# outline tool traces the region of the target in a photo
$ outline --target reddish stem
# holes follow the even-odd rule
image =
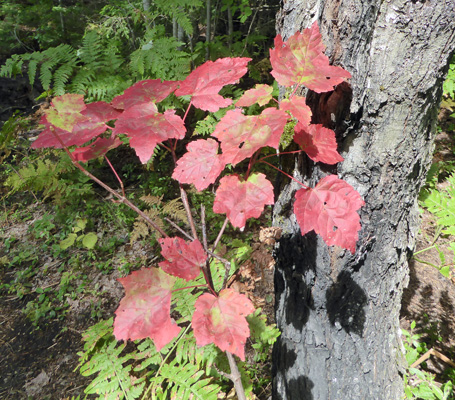
[[[299,87],[298,83],[289,97],[290,100],[293,96],[294,96],[296,92]]]
[[[309,187],[298,180],[290,175],[286,173],[277,167],[266,161],[261,160],[260,162],[264,163],[275,169],[283,174],[296,182],[304,188],[306,189],[310,189]]]
[[[168,235],[142,211],[132,203],[124,196],[120,195],[120,194],[93,175],[77,162],[72,154],[63,142],[58,134],[53,130],[51,130],[54,135],[70,158],[74,166],[78,168],[82,173],[98,184],[110,193],[119,200],[119,202],[123,203],[133,210],[139,215],[157,231],[164,237],[168,237]]]
[[[186,111],[183,118],[183,120],[184,122],[186,118],[190,108],[192,104],[192,102],[191,100]]]
[[[117,179],[120,185],[122,192],[123,196],[126,197],[124,187],[124,185],[121,179],[117,173],[113,166],[105,154],[104,157],[110,167]]]
[[[303,152],[303,150],[295,150],[297,151],[282,152],[265,156],[256,161],[261,162],[265,159],[272,157],[288,154],[295,154]]]

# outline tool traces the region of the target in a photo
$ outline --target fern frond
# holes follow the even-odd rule
[[[455,235],[455,174],[452,174],[447,180],[448,186],[442,190],[437,190],[435,189],[425,193],[423,202],[423,206],[427,208],[432,213],[437,217],[437,224],[442,226],[444,228],[443,233],[453,235]]]
[[[59,96],[65,94],[65,85],[69,80],[73,72],[74,65],[73,62],[67,62],[61,66],[57,69],[54,75],[54,95]]]
[[[211,379],[201,379],[203,372],[199,370],[197,366],[190,364],[185,364],[183,365],[173,362],[169,364],[164,364],[161,370],[161,376],[168,384],[167,390],[170,394],[170,398],[182,400],[217,400],[217,395],[221,388],[217,385],[212,383]]]
[[[119,399],[136,399],[142,394],[145,384],[145,377],[141,377],[137,378],[130,374],[133,364],[123,365],[135,357],[135,352],[128,353],[122,357],[121,353],[125,350],[126,344],[117,345],[117,341],[112,340],[96,353],[86,362],[80,368],[80,373],[84,376],[88,376],[97,373],[97,377],[91,382],[85,390],[85,394],[94,394],[103,395],[104,398]]]
[[[161,196],[143,195],[145,196],[140,197],[140,199],[150,207],[157,206],[161,206],[162,202],[163,195]]]
[[[169,202],[165,203],[162,210],[163,214],[170,216],[188,225],[188,220],[187,216],[183,202],[180,197],[175,199],[169,201]]]
[[[152,230],[146,222],[141,218],[143,217],[138,216],[135,221],[133,230],[130,237],[130,243],[132,244],[141,238],[147,238],[152,232]],[[158,209],[152,208],[143,212],[164,231],[164,224],[161,218]],[[153,231],[158,239],[160,236],[159,232]]]

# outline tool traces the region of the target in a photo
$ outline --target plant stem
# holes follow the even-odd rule
[[[104,157],[110,167],[117,179],[120,185],[122,192],[123,196],[126,197],[124,187],[124,185],[121,179],[117,173],[113,166],[105,154]]]
[[[74,166],[78,168],[82,173],[98,184],[110,193],[119,200],[119,202],[124,204],[133,210],[139,215],[157,231],[164,237],[168,237],[168,235],[152,220],[142,211],[125,197],[126,196],[121,195],[116,191],[103,182],[93,175],[75,160],[73,156],[56,132],[53,129],[52,132],[70,158]]]
[[[304,184],[297,179],[286,173],[277,167],[266,161],[261,160],[257,162],[261,162],[264,163],[277,170],[283,174],[296,182],[304,188],[306,189],[310,189],[310,187]]]
[[[241,379],[241,375],[238,369],[237,364],[233,356],[230,352],[226,351],[231,373],[230,373],[229,377],[232,381],[234,383],[234,387],[237,395],[238,400],[246,400],[246,397],[244,389],[242,383]]]

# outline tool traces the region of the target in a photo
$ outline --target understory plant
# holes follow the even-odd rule
[[[87,391],[111,398],[187,398],[216,399],[220,386],[202,378],[199,369],[215,367],[218,374],[230,379],[240,400],[247,399],[242,381],[242,364],[245,359],[245,346],[251,330],[257,343],[274,341],[276,334],[268,329],[248,297],[227,286],[236,264],[217,250],[228,223],[243,232],[249,218],[259,218],[266,206],[274,204],[274,187],[263,172],[267,165],[299,183],[301,187],[295,194],[294,213],[303,235],[313,230],[329,245],[341,246],[354,254],[360,228],[360,218],[357,211],[364,203],[353,187],[335,175],[324,176],[313,189],[281,170],[270,160],[278,155],[304,153],[313,161],[334,165],[344,160],[338,152],[334,131],[311,122],[312,112],[305,98],[296,94],[302,86],[317,93],[332,91],[334,86],[351,77],[342,67],[330,66],[317,24],[296,34],[284,42],[279,34],[275,39],[275,48],[270,50],[271,73],[279,85],[292,88],[285,97],[279,100],[273,97],[273,86],[257,85],[235,101],[218,94],[225,86],[235,84],[246,72],[250,58],[225,58],[207,62],[192,71],[183,81],[146,80],[138,82],[108,103],[104,102],[85,104],[82,94],[68,94],[54,98],[41,123],[46,127],[33,144],[34,148],[54,147],[63,149],[77,168],[112,194],[115,199],[137,212],[158,235],[163,261],[119,279],[125,291],[113,321],[100,324],[86,336],[86,347],[82,357],[82,373],[100,373]],[[187,220],[182,226],[168,217],[162,225],[127,199],[122,182],[106,155],[107,151],[122,145],[130,145],[144,164],[150,161],[157,146],[168,151],[175,165],[172,177],[177,183]],[[190,184],[198,191],[215,190],[213,213],[226,215],[214,241],[209,244],[205,208],[193,210],[184,187]],[[208,138],[192,140],[186,123],[189,110],[193,107],[209,113],[227,109]],[[84,168],[84,163],[103,156],[118,180],[120,189],[114,190]],[[280,152],[280,143],[285,127],[293,126],[293,139],[299,150]],[[127,352],[127,340],[142,341],[135,352]],[[186,154],[178,158],[179,141],[188,142]],[[267,146],[276,150],[272,153],[266,151]]]

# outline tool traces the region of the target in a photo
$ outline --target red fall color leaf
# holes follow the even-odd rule
[[[176,96],[192,95],[192,104],[196,107],[206,111],[215,112],[221,108],[229,106],[232,102],[231,99],[224,98],[217,93],[227,84],[235,84],[247,71],[247,65],[251,58],[223,58],[215,61],[208,61],[191,72],[175,92]]]
[[[332,165],[337,163],[343,161],[343,157],[337,152],[337,144],[334,131],[330,129],[326,128],[319,124],[312,124],[308,126],[304,126],[299,122],[295,127],[294,141],[301,146],[302,150],[315,162],[320,162]]]
[[[177,139],[182,139],[185,135],[186,130],[182,119],[176,114],[174,110],[168,110],[163,114],[159,113],[154,103],[149,102],[136,105],[129,108],[120,115],[116,122],[113,132],[115,135],[123,133],[130,137],[130,145],[136,152],[142,163],[146,163],[150,159],[157,144],[172,138]]]
[[[107,103],[101,101],[88,104],[81,114],[84,119],[74,125],[71,131],[64,130],[55,126],[49,122],[47,114],[41,118],[40,123],[45,125],[45,129],[41,133],[36,141],[32,144],[32,148],[48,148],[46,147],[62,148],[62,145],[55,136],[52,131],[56,132],[65,146],[73,146],[71,145],[81,146],[87,142],[100,135],[110,128],[106,123],[111,120],[117,118],[120,113]],[[77,102],[76,109],[80,108],[79,102]]]
[[[325,177],[319,181],[315,188],[302,188],[295,194],[294,212],[302,234],[303,235],[312,230],[321,236],[327,245],[336,245],[344,248],[354,253],[360,227],[360,219],[357,210],[365,204],[358,192],[346,182],[333,175]]]
[[[247,339],[250,335],[248,323],[245,317],[255,311],[251,302],[245,295],[237,293],[232,289],[224,289],[219,293],[219,297],[209,294],[204,294],[198,298],[195,304],[195,311],[193,315],[192,323],[197,345],[202,346],[213,343],[223,351],[227,351],[238,356],[241,360],[245,360],[244,347]]]
[[[125,110],[135,105],[148,102],[158,103],[163,100],[178,87],[179,81],[161,81],[159,78],[154,80],[144,80],[136,83],[124,91],[124,94],[117,96],[113,99],[111,104],[116,108]]]
[[[153,340],[158,351],[179,334],[180,329],[170,317],[171,290],[176,279],[157,268],[145,268],[134,272],[124,278],[117,279],[125,287],[125,296],[121,301],[116,313],[116,317],[114,321],[114,334],[117,340],[132,340],[143,339],[149,337]]]
[[[290,111],[293,117],[298,120],[301,124],[305,125],[309,125],[311,121],[312,113],[311,109],[306,104],[306,98],[298,96],[294,96],[289,99],[285,99],[280,102],[280,109],[286,111]]]
[[[289,116],[286,112],[272,108],[267,108],[259,115],[254,115],[248,116],[244,115],[240,109],[229,110],[217,125],[213,135],[220,140],[223,153],[223,158],[226,163],[236,164],[246,158],[251,156],[258,150],[263,147],[268,146],[278,149],[281,136]]]
[[[74,126],[78,123],[87,119],[88,118],[81,113],[86,107],[84,100],[83,95],[73,94],[67,94],[53,98],[51,102],[51,107],[46,112],[47,122],[58,128],[71,132]]]
[[[247,107],[257,103],[261,106],[266,105],[272,98],[273,87],[265,84],[257,84],[254,88],[246,91],[236,103],[236,107]]]
[[[103,156],[110,150],[115,148],[122,144],[122,141],[116,137],[112,137],[110,138],[97,138],[94,142],[87,146],[83,147],[76,148],[72,153],[72,154],[76,161],[86,162],[93,159]]]
[[[248,218],[258,218],[264,210],[264,206],[274,204],[273,186],[266,178],[264,174],[259,173],[251,174],[247,181],[241,181],[237,175],[232,175],[224,177],[220,180],[220,184],[217,190],[213,208],[214,213],[226,213],[228,219],[234,227],[243,228]]]
[[[191,242],[186,242],[182,239],[178,237],[172,238],[163,238],[159,240],[162,248],[161,254],[167,261],[160,262],[159,265],[166,273],[179,277],[188,281],[195,279],[200,273],[202,268],[205,264],[207,257],[202,245],[197,239]]]
[[[302,33],[298,32],[283,43],[281,35],[277,35],[275,39],[275,49],[270,49],[270,59],[273,69],[271,73],[280,85],[289,87],[295,84],[302,84],[308,88],[318,93],[332,91],[336,85],[351,77],[350,73],[340,67],[329,65],[328,57],[323,54],[325,48],[317,23],[315,21],[311,27],[306,29]]]
[[[194,184],[198,191],[202,191],[215,181],[226,165],[222,156],[218,154],[218,150],[219,146],[217,141],[210,139],[201,139],[191,142],[187,146],[188,152],[181,157],[177,162],[176,167],[173,173],[172,177],[181,183]]]

